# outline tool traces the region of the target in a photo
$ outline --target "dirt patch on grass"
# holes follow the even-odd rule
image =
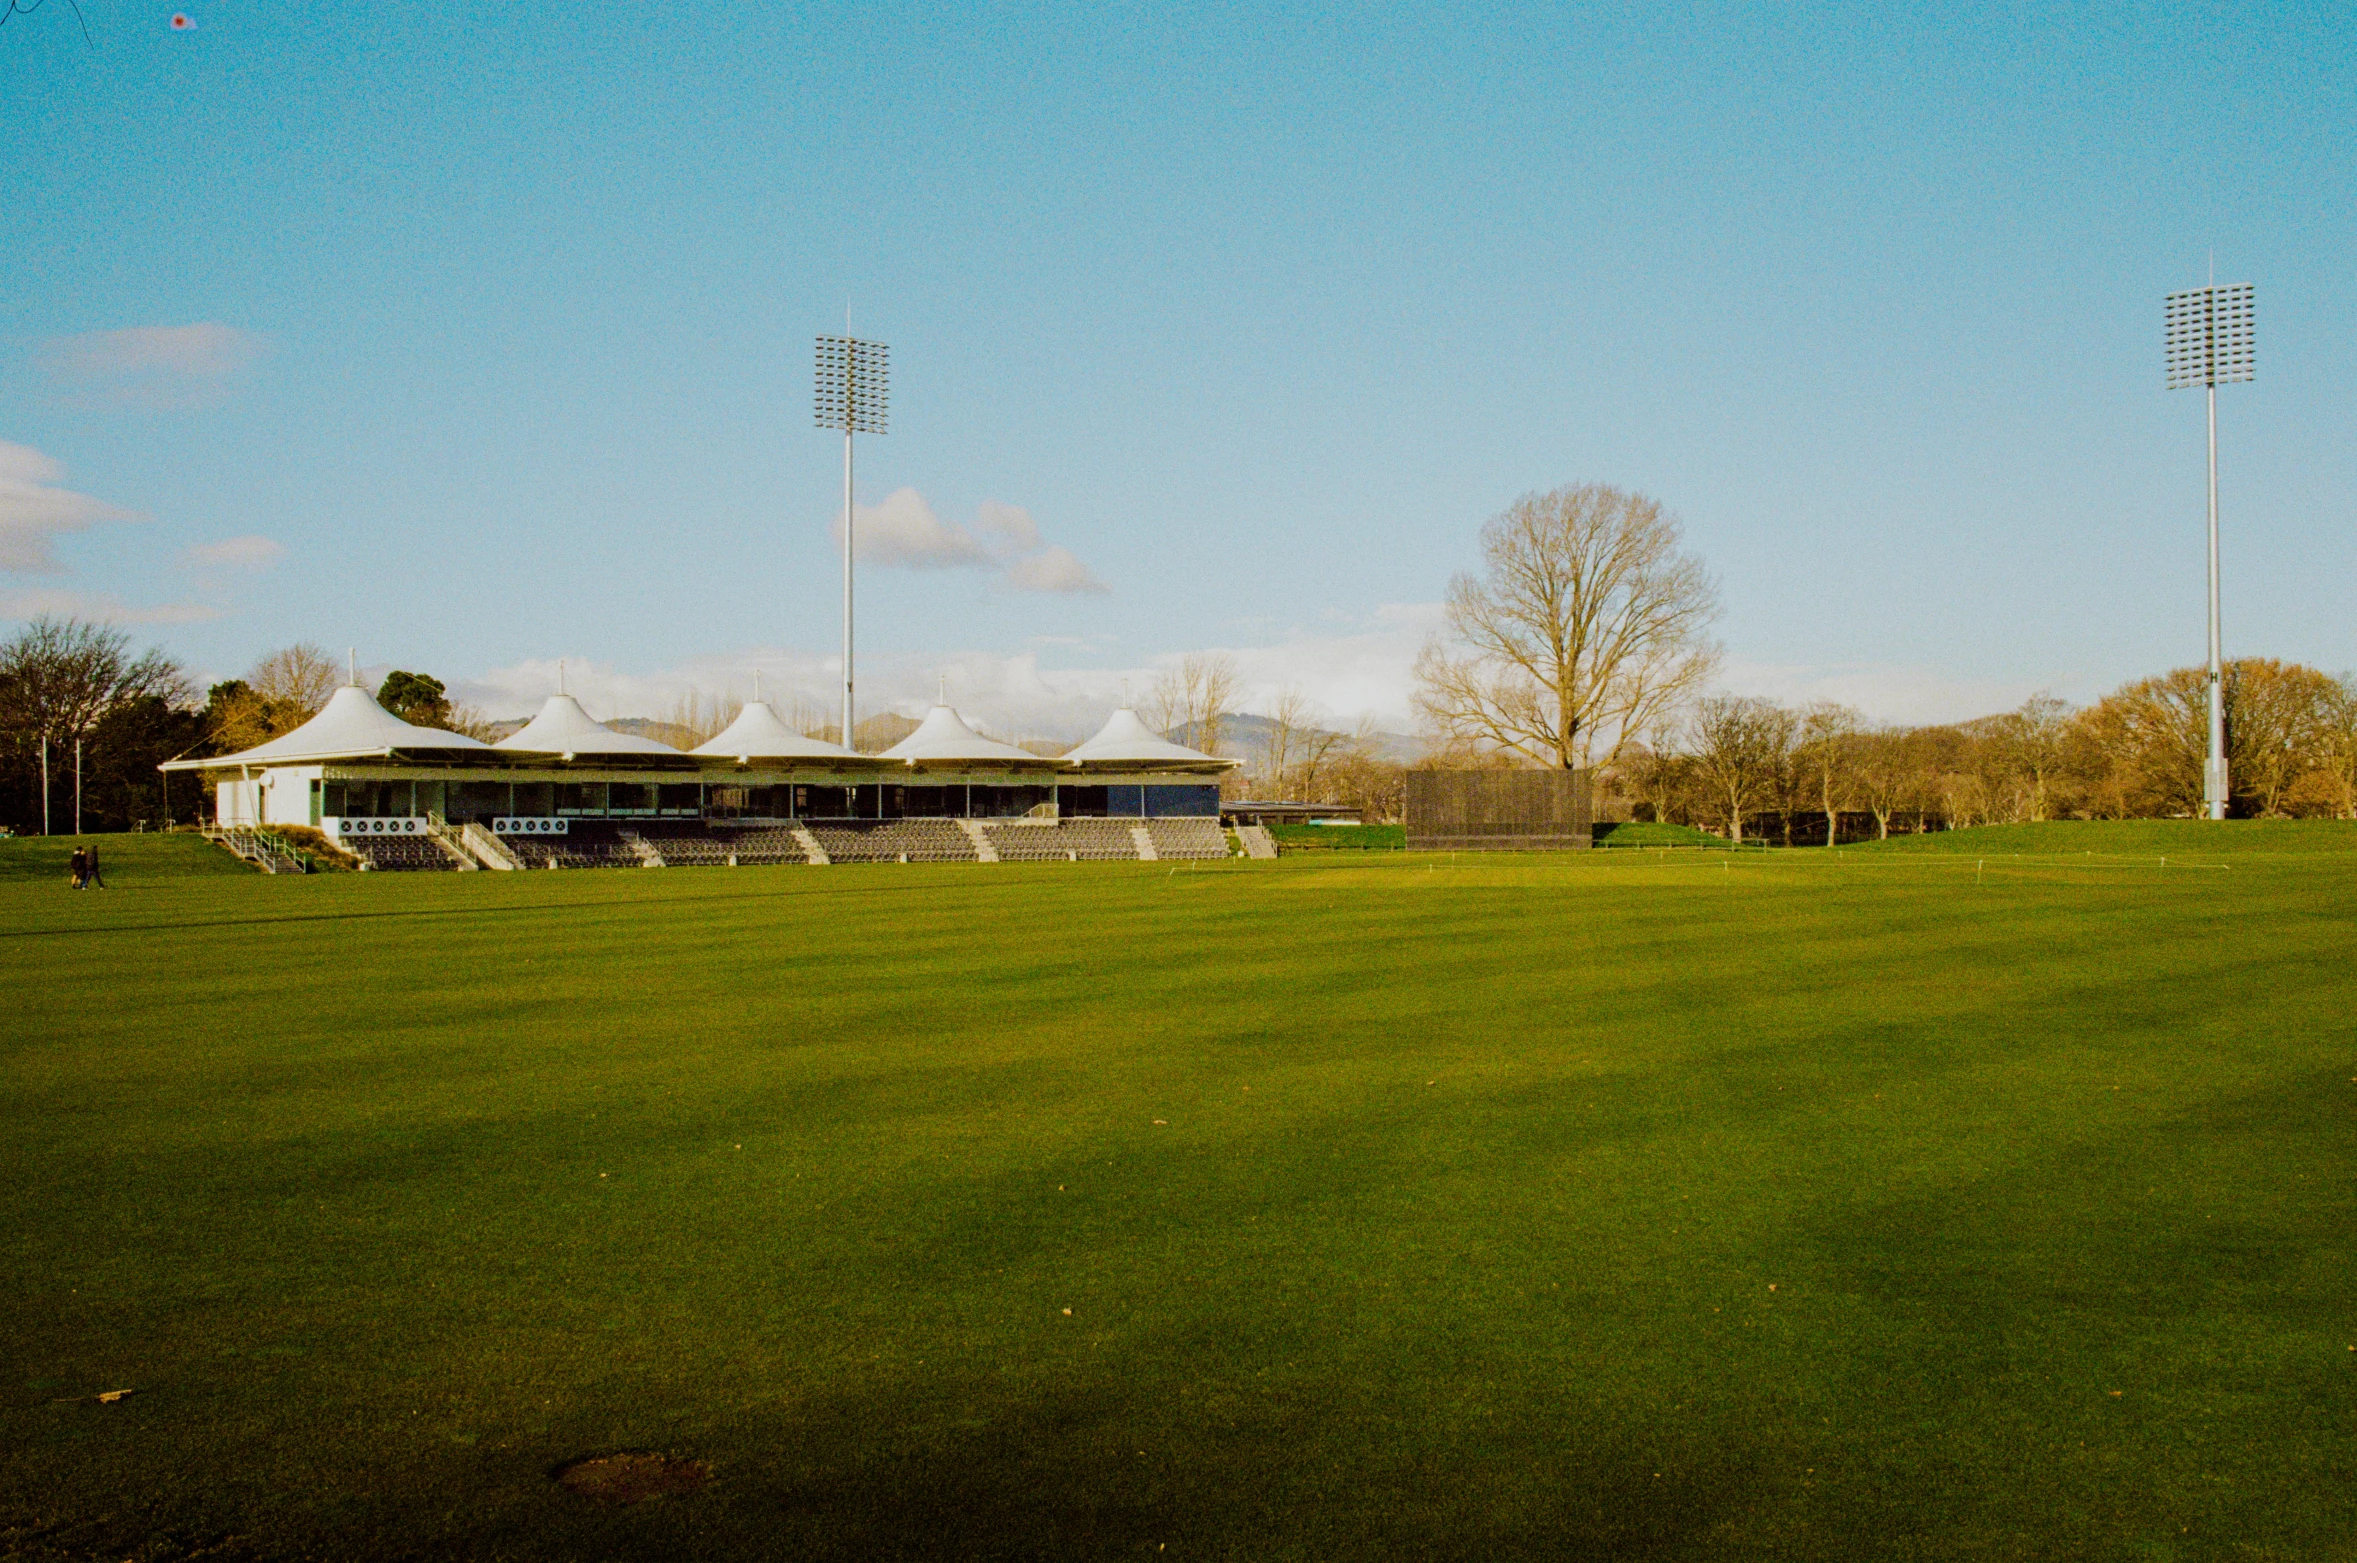
[[[571,1492],[597,1502],[623,1506],[666,1494],[693,1492],[706,1485],[709,1469],[699,1461],[653,1453],[623,1453],[584,1459],[557,1470],[554,1478]]]

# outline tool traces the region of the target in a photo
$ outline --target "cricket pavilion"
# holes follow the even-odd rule
[[[240,754],[168,762],[166,772],[194,772],[210,785],[216,826],[230,831],[285,826],[315,827],[377,868],[517,868],[621,864],[1224,857],[1229,849],[1219,826],[1219,776],[1238,764],[1161,739],[1129,709],[1117,710],[1093,738],[1060,756],[1048,757],[978,734],[948,704],[937,704],[904,740],[872,756],[796,733],[766,701],[748,703],[726,729],[689,752],[594,721],[572,695],[554,694],[523,728],[494,744],[401,721],[356,684],[338,689],[319,713],[296,729]]]

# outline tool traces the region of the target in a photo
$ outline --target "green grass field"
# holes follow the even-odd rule
[[[109,855],[110,892],[75,895],[0,843],[0,937],[16,1014],[0,1041],[0,1554],[33,1558],[2265,1559],[2348,1558],[2357,1529],[2357,826],[2031,828],[1819,852],[1456,859],[1393,852],[1200,865],[903,866],[275,879]],[[626,1449],[704,1461],[704,1489],[609,1508],[551,1481],[570,1460]]]
[[[1399,851],[1405,848],[1405,828],[1398,825],[1331,825],[1286,824],[1267,827],[1282,852],[1323,851]]]

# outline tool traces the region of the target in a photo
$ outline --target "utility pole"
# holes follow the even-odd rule
[[[82,832],[82,770],[83,738],[76,736],[74,752],[74,832],[78,837]]]
[[[40,757],[42,817],[42,834],[46,839],[51,833],[50,798],[49,745],[48,735],[44,733],[40,741]]]

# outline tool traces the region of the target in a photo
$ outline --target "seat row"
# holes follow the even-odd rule
[[[963,821],[937,818],[913,818],[872,823],[835,821],[793,826],[735,826],[719,821],[661,821],[620,827],[593,821],[577,822],[565,836],[517,835],[501,838],[524,867],[745,866],[809,862],[808,842],[815,842],[829,862],[979,862],[983,850]],[[979,822],[979,833],[999,862],[1184,860],[1223,859],[1231,854],[1227,834],[1214,819],[1069,819]]]

